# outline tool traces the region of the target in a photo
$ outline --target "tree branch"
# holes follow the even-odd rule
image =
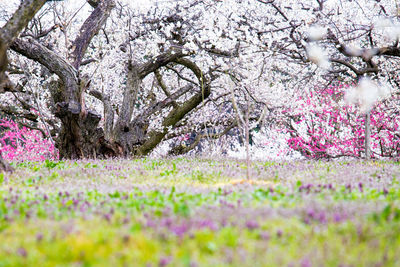
[[[225,135],[232,129],[237,126],[237,125],[236,121],[226,127],[225,128],[222,132],[213,134],[197,134],[195,139],[193,143],[192,143],[188,146],[181,144],[172,148],[168,153],[170,155],[181,155],[187,153],[195,148],[200,142],[203,138],[208,137],[214,139],[218,139]]]
[[[174,103],[176,103],[175,101],[181,96],[193,89],[193,85],[186,85],[178,90],[162,101],[159,102],[149,107],[142,112],[139,116],[134,119],[134,121],[144,120],[147,119],[153,114]]]
[[[69,103],[72,99],[78,106],[78,101],[76,93],[79,89],[78,73],[76,69],[65,60],[59,56],[54,52],[48,49],[35,40],[31,38],[27,40],[17,39],[12,43],[11,48],[15,51],[43,65],[52,72],[56,73],[62,81],[66,89],[66,94],[63,95],[63,100]],[[75,107],[71,105],[71,108],[77,108],[79,113],[79,106]]]
[[[114,121],[114,111],[110,100],[110,96],[102,93],[96,90],[92,90],[88,92],[90,93],[89,94],[101,101],[102,101],[104,108],[104,130],[107,140],[110,136],[112,132]]]
[[[0,105],[0,111],[8,115],[11,115],[26,119],[34,122],[38,122],[38,116],[35,114],[28,112],[19,112],[15,109],[9,106],[4,106]]]
[[[140,78],[142,79],[146,77],[149,74],[173,61],[177,60],[177,59],[185,56],[187,55],[183,53],[182,49],[174,47],[171,47],[169,50],[162,54],[158,56],[153,60],[149,60],[149,61],[145,63],[140,65],[138,68],[138,73]]]
[[[203,73],[197,65],[191,61],[187,59],[180,58],[174,61],[185,66],[192,70],[198,78],[201,90],[181,105],[173,109],[164,119],[162,125],[163,131],[154,131],[149,134],[150,137],[141,145],[136,149],[136,155],[146,155],[158,145],[162,140],[168,132],[168,128],[173,126],[177,123],[206,99],[211,93],[211,86],[205,78]]]
[[[24,29],[29,22],[43,5],[45,4],[46,0],[23,0],[20,5],[16,11],[11,18],[5,25],[4,27],[0,29],[0,38],[4,44],[11,44],[22,30]]]
[[[74,41],[72,45],[71,61],[74,68],[78,70],[81,64],[82,60],[87,48],[95,34],[97,34],[106,21],[110,14],[115,4],[114,0],[103,0],[101,1],[96,1],[95,9],[93,11],[83,24],[80,29],[79,34]]]

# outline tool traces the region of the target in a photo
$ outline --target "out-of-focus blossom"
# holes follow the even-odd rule
[[[307,47],[307,53],[308,59],[312,62],[316,64],[320,67],[324,69],[329,69],[330,67],[330,63],[328,59],[328,56],[325,50],[324,50],[320,47],[317,45],[313,44],[309,44]]]
[[[370,111],[376,102],[382,100],[390,95],[390,87],[386,86],[380,86],[375,82],[368,78],[362,78],[356,87],[352,87],[347,91],[345,96],[345,100],[347,104],[356,104],[360,106],[360,111],[363,113]]]
[[[327,32],[327,29],[323,27],[316,25],[313,26],[308,29],[307,35],[308,37],[311,41],[317,41],[322,39],[326,36]]]
[[[382,18],[380,19],[379,19],[374,23],[375,29],[382,31],[383,31],[383,33],[388,39],[393,40],[398,40],[396,39],[400,38],[400,26],[399,24],[392,21],[391,19],[387,18]]]

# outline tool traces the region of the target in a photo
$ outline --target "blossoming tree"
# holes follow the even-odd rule
[[[313,116],[302,122],[307,124],[302,130],[302,135],[308,137],[306,142],[297,133],[295,138],[292,132],[299,132],[299,128],[294,129],[293,125],[303,125],[290,115],[285,123],[292,135],[288,140],[291,147],[301,150],[303,155],[318,157],[321,153],[328,157],[335,155],[349,155],[348,151],[336,152],[332,154],[327,153],[326,149],[335,145],[326,143],[340,141],[327,138],[326,133],[333,130],[336,137],[343,141],[350,137],[364,142],[363,153],[367,159],[371,156],[371,112],[375,114],[374,105],[387,92],[393,95],[389,105],[397,111],[399,103],[396,96],[399,80],[395,70],[398,64],[400,50],[398,46],[399,37],[398,8],[392,1],[353,1],[343,2],[319,0],[311,3],[280,3],[276,1],[259,1],[273,9],[281,16],[278,26],[286,30],[288,38],[281,39],[275,47],[277,51],[281,53],[289,60],[294,60],[305,66],[301,76],[308,86],[304,87],[304,83],[297,84],[295,88],[304,88],[301,92],[299,89],[292,95],[299,100],[290,106],[296,110],[295,104],[303,105],[306,98],[308,113],[313,112],[317,115]],[[342,84],[356,84],[355,89],[347,91],[347,99],[354,104],[358,104],[360,109],[349,109],[340,111],[341,115],[331,113],[339,112],[336,104],[345,92],[335,92],[336,99],[328,100],[329,96],[326,92]],[[366,115],[364,119],[358,118],[350,133],[343,134],[330,124],[345,114],[354,118],[359,115],[352,113],[361,113]],[[373,152],[373,156],[383,156],[382,151],[391,148],[380,148],[382,150]],[[378,106],[377,114],[386,118],[382,113],[387,112]],[[314,63],[319,69],[313,68],[308,62]],[[394,131],[391,136],[396,136],[396,129],[388,127]],[[296,109],[301,113],[305,106]],[[365,130],[360,137],[360,127]],[[350,155],[361,156],[354,151]],[[389,142],[396,145],[395,138]],[[303,145],[308,142],[307,150]],[[388,125],[395,122],[388,120]],[[320,113],[325,112],[329,115],[324,115]],[[387,142],[380,142],[381,146]],[[299,18],[305,19],[299,22]],[[330,109],[327,103],[331,104]],[[356,147],[360,148],[358,143]]]
[[[95,1],[66,1],[47,5],[12,44],[8,73],[17,84],[15,92],[2,99],[1,111],[27,120],[32,128],[39,122],[46,135],[54,139],[62,157],[69,158],[147,155],[164,143],[170,143],[169,154],[188,153],[204,140],[226,139],[229,146],[235,139],[232,133],[239,126],[232,98],[241,111],[252,106],[248,116],[248,137],[255,128],[268,135],[270,140],[279,138],[273,126],[284,119],[289,130],[295,119],[284,110],[294,110],[295,99],[323,100],[315,95],[332,85],[357,83],[366,74],[377,84],[390,84],[394,89],[398,80],[395,70],[399,55],[397,27],[395,19],[396,6],[390,1],[362,1],[340,2],[331,0],[297,1],[260,0],[256,1],[196,1],[190,0],[170,2],[160,1],[149,2],[146,6],[132,5],[130,1],[99,0]],[[357,18],[357,23],[346,19],[349,17]],[[307,121],[316,119],[304,114]],[[398,108],[393,97],[393,107]],[[32,109],[40,113],[32,115]]]

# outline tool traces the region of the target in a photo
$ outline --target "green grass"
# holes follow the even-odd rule
[[[389,162],[254,162],[251,171],[252,180],[245,180],[246,171],[244,162],[229,160],[189,159],[137,159],[131,160],[94,161],[90,160],[75,162],[69,161],[34,163],[30,162],[14,164],[16,171],[13,175],[0,175],[0,266],[400,266],[400,169],[398,164]]]

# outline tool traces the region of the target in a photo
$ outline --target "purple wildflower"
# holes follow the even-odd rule
[[[259,226],[258,222],[253,220],[250,220],[246,222],[246,225],[247,229],[252,230],[259,228]]]
[[[171,230],[173,230],[171,231],[177,235],[177,236],[182,237],[189,229],[188,225],[184,223],[180,224],[182,225],[173,226]]]
[[[280,229],[278,230],[277,231],[277,237],[279,237],[279,238],[283,235],[283,231]]]
[[[21,256],[25,258],[26,256],[27,258],[27,252],[25,248],[21,247],[19,249],[18,247],[17,253]]]
[[[172,261],[172,257],[162,257],[159,262],[159,266],[162,267],[166,266]]]
[[[39,242],[43,239],[43,234],[42,233],[38,233],[36,236],[36,241]]]
[[[310,267],[312,266],[311,262],[308,258],[304,258],[301,262],[300,266],[303,267]]]

